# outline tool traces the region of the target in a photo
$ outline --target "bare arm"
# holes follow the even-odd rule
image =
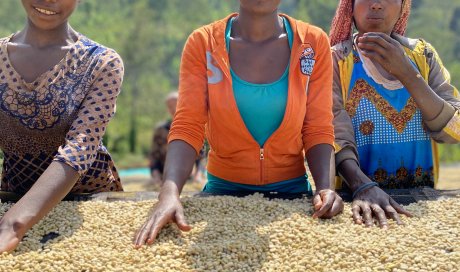
[[[335,168],[334,151],[332,146],[327,144],[321,144],[313,147],[307,152],[306,156],[309,167],[315,183],[316,190],[319,191],[327,189],[333,190],[334,186]]]
[[[327,144],[319,144],[309,149],[306,155],[307,161],[315,183],[316,190],[315,195],[313,198],[313,203],[315,211],[312,217],[330,218],[342,212],[344,207],[343,201],[339,195],[337,195],[334,189],[334,177],[335,169],[334,150],[332,146]]]
[[[185,142],[180,140],[175,140],[169,144],[166,160],[164,172],[164,183],[160,192],[160,198],[165,197],[173,196],[178,198],[183,188],[183,187],[191,173],[197,156],[195,149],[191,146]]]
[[[180,194],[186,181],[192,170],[197,155],[195,148],[181,140],[175,140],[170,143],[168,147],[168,151],[166,159],[163,185],[160,192],[158,204],[153,209],[149,217],[142,227],[137,232],[134,239],[134,243],[137,248],[145,244],[152,244],[163,227],[170,222],[176,223],[181,230],[186,231],[190,230],[190,226],[186,223],[182,205],[180,201]]]
[[[26,194],[4,215],[0,221],[0,252],[9,252],[15,249],[27,231],[31,228],[50,212],[70,191],[77,181],[79,177],[78,172],[69,166],[60,162],[54,161],[50,165]]]

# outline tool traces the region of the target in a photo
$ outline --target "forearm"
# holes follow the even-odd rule
[[[160,198],[169,196],[173,195],[179,197],[185,183],[193,169],[194,164],[197,156],[195,149],[190,145],[184,141],[180,140],[175,140],[170,143],[168,147],[168,151],[166,159],[163,177],[164,181],[163,185],[160,192]]]
[[[434,120],[441,112],[444,106],[444,100],[436,94],[426,82],[417,70],[412,66],[402,75],[398,78],[414,99],[423,116],[426,121]]]
[[[337,169],[339,173],[343,178],[348,186],[353,192],[359,187],[365,183],[371,182],[371,180],[363,173],[358,164],[355,160],[349,159],[347,159],[338,165],[338,169]]]
[[[68,194],[75,184],[79,177],[78,173],[71,167],[59,162],[52,162],[49,166],[32,187],[3,217],[15,223],[24,226],[25,232],[45,216]]]
[[[309,167],[311,173],[315,182],[316,191],[320,191],[326,189],[330,189],[334,190],[335,164],[335,160],[334,151],[332,146],[327,144],[319,144],[309,149],[306,155],[307,160]]]

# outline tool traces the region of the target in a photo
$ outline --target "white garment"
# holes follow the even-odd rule
[[[389,75],[390,79],[382,75],[374,63],[368,58],[363,55],[360,49],[357,44],[357,40],[358,36],[356,35],[354,42],[355,47],[361,60],[362,61],[364,70],[368,76],[372,78],[376,83],[381,85],[388,90],[397,90],[403,88],[404,86],[401,82],[393,77],[394,76]]]

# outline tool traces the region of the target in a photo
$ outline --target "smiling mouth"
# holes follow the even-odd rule
[[[58,12],[51,11],[46,9],[34,7],[35,10],[42,14],[47,15],[56,15],[57,13]]]

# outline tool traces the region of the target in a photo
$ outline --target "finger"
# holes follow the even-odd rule
[[[343,202],[340,196],[336,195],[332,206],[330,210],[324,215],[320,218],[328,219],[330,219],[332,218],[343,211]]]
[[[382,56],[384,56],[389,53],[388,49],[384,48],[378,44],[374,42],[359,42],[358,45],[359,48],[363,51],[363,50],[367,52],[374,52]]]
[[[385,33],[373,32],[369,32],[367,33],[366,33],[362,36],[369,37],[375,37],[377,36],[394,45],[400,44],[399,42],[394,39],[389,35]]]
[[[378,204],[373,204],[372,203],[371,208],[378,221],[381,228],[386,228],[388,227],[388,223],[385,212],[384,211]]]
[[[377,33],[373,32],[375,33],[367,33],[358,39],[358,41],[370,42],[374,42],[377,43],[384,48],[389,49],[391,45],[394,45],[393,40],[394,42],[394,39],[387,35],[383,33]]]
[[[334,201],[333,205],[331,209],[332,210],[330,210],[333,216],[337,215],[343,211],[344,206],[342,198],[338,195],[336,195]]]
[[[155,222],[152,226],[148,235],[147,243],[148,245],[152,245],[157,237],[162,228],[170,222],[168,218],[167,217],[163,215],[157,220]]]
[[[403,225],[403,223],[400,218],[398,213],[397,212],[391,205],[387,205],[385,208],[385,211],[388,217],[393,219],[399,225]]]
[[[413,215],[409,212],[406,210],[394,200],[390,197],[390,204],[398,213],[406,215],[408,217],[413,217]]]
[[[175,217],[175,222],[180,230],[183,231],[189,231],[191,230],[191,226],[186,223],[185,217],[183,211],[184,210],[180,210],[176,212]]]
[[[368,203],[367,202],[363,202],[362,205],[361,209],[362,209],[364,221],[365,225],[368,227],[372,226],[373,224],[372,212]]]
[[[153,221],[151,217],[141,228],[138,232],[136,236],[135,247],[138,248],[145,244],[149,232],[154,220]]]
[[[361,51],[364,56],[367,57],[372,60],[375,61],[383,67],[385,67],[384,65],[386,62],[384,58],[379,54],[375,52],[363,50]]]
[[[137,229],[134,235],[133,239],[133,243],[136,245],[138,238],[141,232],[146,226],[147,222],[145,222],[141,227]]]
[[[363,224],[363,220],[360,213],[361,211],[360,202],[358,201],[354,201],[352,205],[352,209],[353,219],[355,223],[360,225]]]
[[[318,194],[316,194],[313,199],[314,210],[316,211],[320,209],[322,205],[322,203],[323,203],[320,195]]]
[[[319,210],[318,210],[313,214],[313,218],[316,218],[321,217],[328,212],[331,208],[334,202],[335,194],[330,193],[326,193],[322,198],[321,196],[322,204],[322,205]]]

